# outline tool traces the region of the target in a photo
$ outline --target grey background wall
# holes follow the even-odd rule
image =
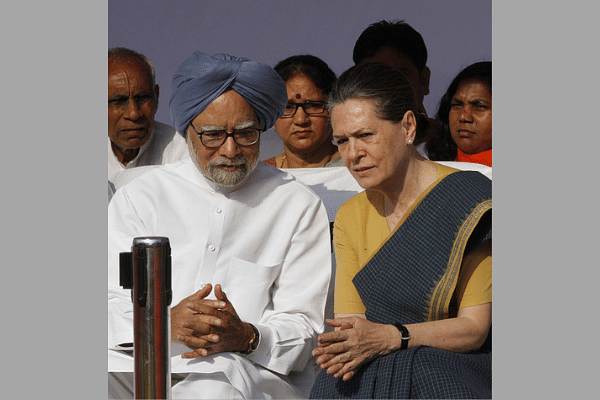
[[[438,102],[447,86],[460,69],[474,62],[492,59],[492,0],[411,0],[407,1],[391,0],[306,0],[300,1],[278,0],[184,0],[180,1],[148,0],[123,1],[108,0],[108,47],[123,46],[143,53],[154,62],[157,73],[157,82],[161,88],[156,120],[171,124],[168,106],[171,78],[182,61],[197,50],[212,54],[222,52],[245,57],[274,66],[279,61],[294,54],[311,54],[322,58],[338,75],[353,65],[352,52],[356,39],[369,24],[383,19],[390,20],[403,19],[421,33],[429,50],[428,65],[431,70],[430,94],[425,97],[424,104],[429,115],[435,115]],[[263,135],[262,158],[280,153],[280,140],[272,130]]]

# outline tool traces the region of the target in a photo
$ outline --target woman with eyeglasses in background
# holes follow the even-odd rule
[[[274,68],[286,83],[288,98],[288,102],[283,115],[275,124],[274,129],[281,138],[284,145],[284,153],[263,161],[268,164],[280,168],[312,168],[336,166],[344,165],[336,146],[332,141],[332,132],[327,104],[327,96],[337,78],[335,74],[323,60],[311,55],[295,55],[280,61]]]

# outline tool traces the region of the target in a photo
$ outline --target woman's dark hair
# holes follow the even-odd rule
[[[385,64],[374,62],[366,62],[354,66],[341,74],[329,96],[329,105],[330,111],[335,107],[351,99],[363,99],[372,100],[375,105],[375,110],[379,118],[395,123],[401,122],[407,111],[412,111],[417,121],[417,131],[416,138],[421,138],[425,137],[429,127],[428,119],[418,110],[411,85],[401,72]],[[416,139],[414,144],[419,144]]]
[[[429,158],[436,161],[454,161],[457,156],[457,146],[451,136],[449,122],[449,114],[452,100],[460,84],[464,81],[473,79],[479,81],[487,86],[491,96],[492,90],[492,61],[484,61],[472,64],[463,69],[453,80],[445,93],[441,98],[436,116],[436,126],[435,135],[427,142],[426,147]]]
[[[274,69],[282,78],[286,82],[290,79],[298,75],[303,75],[308,77],[323,94],[327,95],[330,91],[337,78],[335,74],[324,61],[318,57],[306,54],[307,55],[297,55],[286,58],[275,65]]]

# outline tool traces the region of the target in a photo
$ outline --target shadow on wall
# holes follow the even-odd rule
[[[261,134],[260,151],[260,160],[265,160],[276,156],[283,153],[284,149],[283,142],[276,132],[272,129],[269,129]]]

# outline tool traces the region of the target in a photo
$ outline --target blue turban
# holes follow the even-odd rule
[[[271,128],[282,114],[287,103],[287,92],[285,83],[275,70],[266,64],[232,56],[227,54],[217,54],[213,56],[197,51],[182,63],[173,77],[169,105],[172,120],[177,131],[185,137],[185,130],[192,120],[229,87],[242,96],[254,109],[263,130]]]

